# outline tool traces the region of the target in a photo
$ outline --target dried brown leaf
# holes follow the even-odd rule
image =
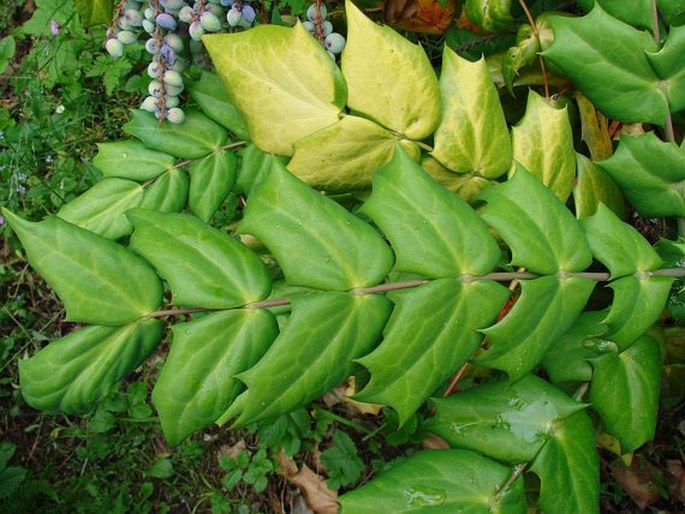
[[[325,479],[317,474],[304,464],[299,470],[294,460],[281,449],[277,455],[277,459],[280,469],[279,473],[291,483],[300,489],[305,498],[308,505],[315,514],[337,514],[340,509],[336,500],[337,496],[337,492],[329,489]]]

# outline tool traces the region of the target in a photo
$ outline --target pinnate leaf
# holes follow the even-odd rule
[[[585,412],[579,412],[572,416],[553,424],[552,436],[542,448],[532,465],[530,470],[539,476],[541,484],[538,505],[543,512],[564,514],[589,513],[599,513],[599,465],[598,456],[595,446],[595,430],[591,420]]]
[[[541,96],[531,90],[528,95],[527,105],[525,114],[521,121],[512,129],[512,143],[514,160],[524,167],[552,191],[561,201],[565,202],[570,194],[575,174],[575,153],[573,147],[573,135],[566,108],[560,109],[553,107]]]
[[[578,18],[563,16],[550,16],[549,21],[554,29],[554,42],[542,55],[556,66],[604,113],[612,118],[628,122],[647,122],[661,125],[665,123],[669,104],[659,85],[660,81],[645,52],[654,52],[658,49],[650,34],[633,27],[613,17],[597,4],[588,15]]]
[[[218,150],[227,140],[227,130],[198,111],[188,110],[182,124],[165,123],[160,126],[159,121],[152,113],[141,110],[133,110],[131,120],[124,126],[124,130],[138,139],[148,148],[167,153],[173,156],[185,159],[196,159]]]
[[[191,212],[203,221],[208,222],[231,191],[235,183],[237,163],[235,153],[228,150],[213,153],[189,165],[190,181],[188,200],[188,206]]]
[[[351,1],[347,0],[345,4],[348,28],[347,42],[342,54],[341,65],[348,87],[348,106],[353,110],[410,139],[419,140],[429,136],[435,130],[440,118],[440,95],[437,79],[429,60],[422,48],[412,43],[390,28],[378,25],[364,15]],[[412,77],[411,81],[398,80],[398,77]]]
[[[395,306],[392,316],[385,329],[383,342],[371,354],[357,360],[371,372],[371,380],[354,398],[358,400],[391,406],[397,413],[401,424],[405,423],[429,396],[463,364],[478,348],[483,336],[477,331],[492,324],[510,292],[499,284],[489,281],[479,281],[461,283],[451,278],[433,281],[417,288],[388,294]]]
[[[281,163],[275,161],[268,175],[250,197],[239,232],[253,234],[269,248],[281,266],[289,285],[341,291],[374,285],[382,282],[393,263],[394,257],[390,249],[372,227],[350,213],[333,201],[317,193],[286,170]]]
[[[278,329],[274,316],[266,310],[233,310],[212,313],[192,321],[172,326],[173,344],[153,391],[152,398],[159,415],[166,439],[173,446],[193,433],[213,423],[228,407],[245,387],[234,376],[252,366],[261,358],[277,335]]]
[[[478,212],[488,224],[494,227],[512,250],[512,264],[524,267],[534,272],[551,276],[559,271],[583,271],[591,264],[592,256],[579,223],[551,191],[519,164],[512,179],[500,185],[486,189],[478,196],[478,200],[484,200],[488,204]]]
[[[131,211],[128,215],[135,228],[131,241],[131,248],[152,263],[161,275],[169,284],[175,305],[221,309],[236,307],[264,299],[270,291],[271,283],[268,272],[262,262],[251,250],[227,234],[204,223],[191,215],[170,213],[166,214],[148,210],[138,209]]]
[[[659,402],[660,384],[662,365],[659,345],[655,339],[649,336],[642,336],[621,353],[608,352],[593,359],[594,375],[591,382],[590,397],[593,407],[599,413],[606,430],[620,440],[622,453],[630,453],[653,438],[655,432]]]
[[[637,136],[623,136],[616,151],[609,159],[602,161],[600,165],[620,187],[632,205],[644,216],[650,217],[669,216],[685,216],[685,201],[683,197],[685,186],[685,152],[674,143],[660,141],[653,132]]]
[[[517,380],[534,369],[542,360],[548,348],[571,327],[576,318],[584,308],[596,283],[588,279],[575,277],[565,278],[548,276],[521,282],[521,296],[507,315],[497,324],[483,330],[490,341],[490,347],[475,360],[480,364],[505,371],[512,380]]]
[[[166,153],[150,149],[136,139],[128,139],[120,141],[97,143],[98,151],[92,162],[102,173],[104,177],[114,177],[140,181],[144,181],[156,178],[175,164],[175,157]]]
[[[435,148],[432,155],[446,167],[457,172],[473,172],[487,178],[495,178],[506,172],[510,168],[512,157],[511,142],[508,129],[498,94],[484,59],[474,63],[462,58],[445,45],[439,84],[442,102],[442,115],[440,124],[435,133]]]
[[[383,231],[389,239],[396,254],[396,270],[415,274],[431,278],[451,278],[463,274],[479,275],[491,271],[500,260],[501,253],[497,244],[485,224],[465,201],[440,186],[416,163],[399,148],[391,162],[378,171],[374,178],[373,192],[360,211],[369,216]]]
[[[69,321],[108,325],[119,325],[127,323],[155,310],[162,301],[162,286],[156,274],[143,260],[121,245],[53,216],[41,222],[27,222],[4,208],[2,212],[24,246],[30,264],[42,276],[64,303]]]
[[[301,138],[336,122],[346,100],[347,89],[339,69],[323,47],[303,28],[300,22],[292,28],[273,25],[261,25],[252,30],[229,34],[206,35],[203,40],[226,90],[245,119],[252,141],[264,151],[289,156],[293,155],[293,143]]]
[[[73,224],[109,239],[118,239],[131,233],[132,227],[125,215],[126,211],[139,205],[143,199],[144,193],[142,186],[135,181],[116,178],[106,178],[95,185],[73,200],[62,206],[56,215]]]
[[[504,462],[518,463],[532,460],[552,434],[553,427],[568,417],[582,410],[584,406],[572,400],[560,390],[534,375],[530,375],[513,384],[506,382],[497,382],[484,385],[444,398],[436,398],[432,400],[436,408],[436,414],[425,423],[425,430],[444,438],[451,447],[469,449]]]
[[[352,360],[368,353],[375,343],[390,314],[392,304],[382,295],[353,295],[337,292],[324,292],[292,298],[292,313],[284,329],[263,358],[253,367],[237,376],[249,387],[238,402],[221,417],[220,423],[236,415],[240,415],[234,426],[241,426],[254,421],[287,413],[325,393],[348,378],[354,369]]]
[[[28,403],[35,408],[54,413],[59,412],[74,414],[87,412],[129,373],[141,364],[158,344],[162,336],[163,324],[158,320],[141,320],[121,327],[87,326],[51,343],[28,360],[19,360],[20,383],[22,394]]]
[[[377,514],[380,507],[394,514],[416,514],[428,512],[439,514],[452,514],[456,512],[474,514],[487,512],[521,514],[527,511],[522,477],[517,478],[502,494],[502,488],[513,471],[509,468],[474,452],[466,450],[441,450],[437,451],[420,451],[361,487],[339,497],[342,514]]]

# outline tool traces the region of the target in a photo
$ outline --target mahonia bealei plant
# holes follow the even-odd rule
[[[539,496],[531,500],[544,512],[598,512],[600,491],[596,430],[613,436],[625,455],[654,437],[662,367],[659,343],[647,333],[661,314],[679,269],[667,269],[660,255],[635,228],[621,220],[623,191],[640,211],[678,217],[682,213],[685,149],[652,133],[622,138],[617,151],[594,161],[575,152],[568,112],[531,89],[523,118],[510,130],[487,61],[469,62],[446,47],[438,79],[422,48],[370,20],[350,2],[346,3],[347,37],[339,68],[305,26],[261,26],[241,32],[203,37],[220,77],[208,74],[188,89],[205,113],[189,111],[183,124],[159,126],[154,114],[137,111],[126,128],[132,139],[102,144],[94,163],[103,171],[103,181],[43,222],[28,222],[3,209],[32,263],[64,302],[68,319],[85,325],[20,363],[21,392],[31,405],[49,412],[86,413],[157,348],[169,325],[172,343],[152,395],[167,440],[174,445],[212,423],[239,427],[289,414],[355,375],[360,386],[353,398],[391,408],[404,426],[429,402],[432,411],[421,430],[442,437],[451,449],[419,452],[339,500],[342,513],[421,512],[432,506],[439,512],[527,512],[524,473],[539,477]],[[553,16],[544,21],[554,29],[554,43],[546,42],[545,59],[573,77],[577,37],[596,50],[591,59],[615,62],[603,42],[592,40],[594,21],[609,32],[612,45],[634,35],[632,27],[596,6],[584,17]],[[634,72],[659,83],[658,92],[642,79],[660,113],[645,119],[669,134],[670,111],[680,109],[675,55],[685,41],[677,27],[671,28],[661,48],[640,40],[655,67]],[[578,71],[579,105],[598,116],[591,102],[626,119],[642,117],[642,106],[610,92],[617,81],[592,79]],[[235,233],[208,223],[238,192],[247,199]],[[486,378],[463,392],[450,395],[449,379],[466,366],[476,366]],[[367,192],[352,213],[326,193]],[[611,300],[591,309],[588,304],[604,281],[612,290]],[[267,249],[268,259],[242,242],[256,240]],[[587,141],[592,153],[602,153],[597,138]],[[680,245],[665,241],[660,244],[681,255]],[[629,163],[635,174],[617,176]],[[576,216],[565,204],[572,194]]]

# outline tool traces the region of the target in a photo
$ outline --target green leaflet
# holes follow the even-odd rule
[[[173,344],[153,391],[152,398],[159,415],[166,439],[172,445],[176,445],[188,436],[214,422],[245,387],[233,376],[251,367],[261,358],[277,335],[278,329],[275,317],[267,310],[233,310],[213,313],[186,323],[173,325]]]
[[[188,199],[189,181],[187,174],[182,168],[172,168],[164,173],[151,184],[147,185],[144,194],[142,201],[139,206],[140,208],[149,209],[161,212],[181,212],[185,207]]]
[[[629,3],[624,0],[583,0],[579,2],[585,10],[590,10],[596,1],[606,12],[626,23],[646,29],[652,30],[652,9],[651,0],[631,0]]]
[[[580,314],[576,319],[571,328],[556,341],[546,353],[542,362],[543,367],[552,382],[556,383],[565,382],[588,382],[592,379],[593,373],[592,366],[589,361],[599,355],[616,347],[614,343],[602,339],[609,328],[602,323],[607,314],[607,311],[588,311]]]
[[[518,29],[516,45],[509,48],[502,58],[502,75],[509,93],[513,96],[515,96],[513,91],[514,83],[519,74],[519,71],[525,67],[532,64],[536,60],[541,49],[539,40],[537,35],[529,24],[521,24]]]
[[[347,41],[341,57],[341,67],[348,86],[348,105],[350,109],[371,119],[409,139],[418,140],[428,137],[435,130],[440,118],[440,95],[437,79],[429,60],[421,46],[413,44],[390,28],[378,25],[364,15],[350,0],[346,0],[345,6],[348,30]],[[398,80],[398,77],[412,77],[411,81]]]
[[[480,365],[505,371],[514,382],[531,371],[541,362],[548,348],[569,329],[586,304],[595,285],[594,281],[582,278],[559,278],[552,275],[532,280],[521,281],[522,294],[512,309],[499,323],[482,331],[491,341],[489,349],[475,359]]]
[[[245,118],[252,141],[264,151],[289,156],[293,154],[293,143],[301,138],[336,122],[346,100],[347,89],[339,69],[323,47],[303,28],[301,23],[297,23],[293,28],[271,25],[258,26],[251,30],[230,34],[204,35],[203,41],[225,87],[236,106]]]
[[[111,0],[75,0],[74,4],[79,15],[81,22],[84,27],[87,27],[100,24],[105,25],[111,23],[113,6],[114,2]]]
[[[506,172],[510,168],[512,157],[511,142],[508,129],[498,94],[484,59],[474,63],[467,61],[445,46],[440,77],[440,89],[442,104],[442,119],[434,135],[435,147],[432,155],[446,167],[457,172],[474,172],[486,178],[495,178]]]
[[[552,428],[552,436],[543,447],[530,468],[532,472],[539,476],[541,482],[538,506],[541,511],[557,514],[586,514],[599,513],[599,460],[595,445],[595,429],[588,415],[584,412],[579,412],[574,415],[554,424]]]
[[[577,218],[581,220],[595,214],[599,204],[603,203],[621,218],[626,218],[628,210],[622,192],[610,176],[598,165],[581,154],[576,153],[577,175],[576,184],[573,190],[573,196]]]
[[[245,119],[235,106],[225,89],[218,75],[203,70],[200,79],[189,84],[188,90],[192,98],[196,101],[203,112],[208,116],[228,129],[242,139],[249,140],[250,138]]]
[[[683,25],[685,22],[685,2],[682,0],[658,0],[658,5],[661,15],[665,18],[665,22],[671,25]]]
[[[477,514],[496,513],[523,514],[527,511],[522,477],[508,485],[504,495],[500,492],[513,470],[473,452],[466,450],[440,450],[436,451],[420,451],[380,475],[363,486],[343,495],[338,499],[341,505],[341,514],[377,514],[379,509],[396,514],[426,513],[437,514]]]
[[[426,155],[421,162],[421,166],[434,180],[447,189],[455,193],[468,202],[472,202],[477,195],[485,188],[498,183],[492,180],[489,180],[477,175],[462,173],[454,173],[443,166],[434,158]]]
[[[393,133],[369,120],[348,114],[332,125],[322,129],[296,142],[294,155],[288,167],[296,176],[314,188],[344,192],[368,187],[375,171],[392,158],[398,139]]]
[[[503,184],[485,189],[476,199],[486,201],[487,205],[479,211],[482,218],[490,225],[494,227],[512,250],[512,264],[524,267],[534,272],[550,276],[560,271],[582,272],[591,264],[592,256],[579,223],[549,189],[545,187],[524,168],[519,165],[513,177]]]
[[[661,372],[661,354],[658,342],[650,336],[643,336],[621,353],[612,352],[604,354],[593,359],[594,375],[591,383],[590,400],[594,409],[599,413],[605,428],[609,433],[617,437],[621,445],[622,454],[630,453],[654,437],[659,403]]]
[[[685,68],[682,63],[685,50],[685,27],[672,27],[669,32],[668,36],[661,50],[657,52],[647,52],[647,57],[654,68],[659,77],[663,82],[662,86],[672,111],[675,112],[685,109]]]
[[[593,161],[601,161],[611,156],[613,152],[613,145],[609,134],[607,118],[595,108],[595,107],[580,91],[576,91],[573,96],[577,103],[581,124],[581,139],[587,146]]]
[[[135,228],[130,244],[131,248],[152,263],[171,288],[174,305],[220,309],[228,309],[264,299],[270,292],[271,282],[268,272],[262,262],[253,252],[229,235],[204,223],[195,217],[185,214],[165,214],[147,210],[138,209],[129,212],[128,216]]]
[[[124,130],[140,140],[148,148],[161,151],[183,159],[196,159],[218,150],[227,140],[227,130],[198,111],[187,110],[185,120],[182,124],[175,124],[167,123],[160,125],[156,117],[151,113],[140,110],[132,110],[132,120],[124,125]]]
[[[605,337],[615,342],[621,350],[625,349],[657,321],[666,303],[673,279],[665,276],[643,277],[627,276],[611,282],[609,286],[613,289],[614,297],[609,313],[604,321],[609,327],[609,332]]]
[[[237,376],[248,388],[241,399],[218,420],[220,424],[239,413],[235,426],[243,426],[254,421],[287,413],[323,394],[345,380],[352,374],[354,367],[353,360],[369,352],[375,343],[389,316],[393,305],[384,297],[379,295],[354,295],[336,292],[325,292],[292,298],[292,313],[284,329],[263,358],[253,367]]]
[[[683,196],[685,185],[685,151],[672,142],[662,142],[652,132],[637,136],[623,136],[615,153],[608,159],[599,164],[620,187],[627,198],[643,216],[649,217],[668,216],[685,216],[685,200]]]
[[[144,261],[127,249],[116,243],[53,216],[41,222],[29,222],[2,208],[2,213],[21,241],[31,265],[46,281],[64,303],[69,321],[106,325],[123,325],[157,309],[163,298],[162,286],[156,274]]]
[[[391,406],[398,413],[400,424],[404,424],[432,393],[463,364],[478,349],[483,337],[478,331],[488,326],[493,322],[510,292],[504,287],[492,281],[476,281],[463,284],[451,278],[434,281],[417,288],[388,294],[389,299],[396,305],[392,315],[384,331],[384,339],[377,349],[357,361],[371,372],[371,380],[354,398],[359,400]]]
[[[466,0],[465,7],[468,18],[486,32],[506,32],[515,27],[515,23],[510,11],[511,7],[511,0]]]
[[[71,414],[87,412],[129,373],[141,364],[154,349],[162,338],[163,324],[158,320],[141,320],[121,327],[87,326],[51,343],[28,360],[19,360],[20,382],[22,395],[32,407],[54,413],[61,412]]]
[[[250,197],[253,188],[260,183],[268,174],[272,166],[276,166],[276,162],[281,163],[283,168],[287,162],[286,158],[264,152],[253,144],[250,144],[241,151],[241,165],[236,182],[236,189]]]
[[[610,270],[612,278],[616,278],[641,272],[653,271],[661,266],[662,260],[646,239],[634,227],[622,222],[606,205],[600,204],[593,216],[582,220],[582,224],[593,255]]]
[[[252,234],[264,243],[275,256],[284,273],[289,285],[341,291],[375,285],[382,282],[393,263],[393,253],[371,226],[359,219],[331,200],[314,191],[287,171],[279,162],[274,161],[274,166],[257,189],[250,196],[239,232]]]
[[[655,52],[658,48],[650,35],[618,20],[596,5],[588,15],[578,18],[551,15],[549,19],[554,31],[554,43],[543,52],[544,57],[556,66],[604,113],[612,118],[628,122],[646,122],[661,125],[665,123],[668,110],[668,102],[659,86],[659,80],[645,52]]]
[[[188,199],[188,206],[191,212],[203,221],[208,222],[231,191],[235,183],[237,163],[235,153],[229,150],[213,153],[200,160],[191,163],[188,168],[190,175],[190,183]]]
[[[451,447],[470,449],[504,462],[517,463],[533,460],[552,434],[555,427],[569,417],[583,409],[584,405],[574,401],[560,390],[534,375],[529,375],[516,383],[498,382],[484,385],[444,398],[432,399],[437,413],[425,423],[424,429],[445,439]]]
[[[107,238],[115,240],[127,235],[132,231],[132,227],[124,215],[126,211],[139,205],[142,201],[144,192],[142,186],[138,183],[130,180],[115,178],[106,178],[70,202],[62,206],[56,215],[73,224]]]
[[[104,177],[112,177],[128,179],[138,181],[144,181],[156,178],[164,172],[174,166],[176,158],[171,155],[147,148],[140,141],[133,139],[111,142],[97,143],[98,151],[92,162],[102,173]]]
[[[566,108],[560,109],[552,107],[546,100],[530,89],[528,96],[526,111],[524,116],[518,124],[512,128],[512,143],[513,159],[519,164],[523,166],[551,190],[564,203],[570,194],[575,174],[575,153],[573,147],[573,135]],[[516,172],[515,167],[511,172]]]
[[[379,226],[389,239],[396,254],[396,270],[403,272],[414,273],[431,278],[449,278],[464,274],[480,275],[492,271],[501,258],[501,251],[485,224],[467,203],[437,184],[402,150],[398,149],[392,161],[376,173],[373,184],[373,192],[360,211],[367,215]]]

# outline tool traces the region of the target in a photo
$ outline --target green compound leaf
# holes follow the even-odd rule
[[[585,278],[560,278],[549,276],[521,282],[522,294],[505,318],[494,326],[483,330],[491,343],[490,348],[475,359],[479,364],[504,371],[515,381],[531,371],[541,362],[548,348],[558,340],[571,326],[586,304],[595,286],[595,282]]]
[[[510,12],[512,0],[466,0],[465,7],[468,18],[479,27],[487,32],[507,32],[515,27],[515,22]]]
[[[287,158],[271,154],[264,152],[253,144],[250,144],[241,151],[241,165],[236,182],[236,189],[249,197],[254,187],[263,181],[273,166],[276,166],[276,162],[280,163],[282,169],[287,163]]]
[[[206,157],[190,164],[188,168],[190,175],[190,183],[188,199],[188,206],[191,212],[203,221],[208,222],[231,191],[235,183],[237,162],[234,152],[227,150],[210,154]]]
[[[264,354],[278,334],[278,327],[274,316],[266,310],[233,310],[213,313],[186,323],[177,324],[172,327],[173,341],[169,354],[152,393],[152,399],[159,414],[166,439],[172,445],[176,445],[193,433],[213,423],[229,406],[245,387],[233,376],[253,366]]]
[[[64,303],[69,321],[106,325],[119,325],[128,323],[157,309],[163,298],[162,284],[156,274],[143,260],[121,245],[53,216],[41,222],[27,222],[4,208],[2,213],[21,241],[31,265],[46,281]]]
[[[504,462],[517,463],[533,460],[552,434],[554,426],[583,409],[584,405],[572,400],[560,390],[534,375],[529,375],[516,383],[498,382],[484,385],[444,398],[432,399],[437,413],[425,423],[425,430],[441,437],[452,447],[470,449]]]
[[[575,174],[575,154],[573,146],[573,135],[566,108],[562,109],[555,108],[549,105],[546,100],[532,90],[529,90],[526,112],[522,119],[512,130],[513,159],[522,165],[551,190],[561,201],[565,202],[571,191]]]
[[[462,58],[445,45],[440,78],[440,88],[442,103],[442,119],[435,133],[435,148],[432,155],[446,167],[456,172],[473,172],[487,178],[495,178],[506,172],[511,165],[512,153],[510,137],[498,93],[490,75],[485,59],[472,63]]]
[[[200,112],[187,110],[185,120],[182,124],[165,123],[161,125],[155,116],[151,113],[139,109],[132,111],[132,119],[124,126],[124,130],[138,139],[148,148],[161,151],[183,159],[197,159],[220,149],[227,139],[228,133],[224,128]]]
[[[393,263],[394,257],[392,251],[372,227],[347,211],[338,204],[314,191],[282,167],[281,163],[275,162],[269,174],[249,198],[242,223],[239,229],[241,233],[253,234],[269,248],[281,266],[289,285],[341,291],[374,285],[382,282]]]
[[[493,322],[510,292],[504,287],[492,281],[476,281],[463,284],[451,279],[444,279],[431,282],[415,289],[387,294],[396,307],[384,331],[384,340],[376,350],[357,361],[371,372],[371,380],[354,398],[362,401],[389,405],[398,413],[400,424],[404,424],[430,395],[464,363],[478,348],[484,337],[477,331],[488,326]]]
[[[616,278],[641,272],[652,271],[659,268],[662,264],[662,260],[646,239],[634,227],[622,222],[606,205],[599,204],[596,214],[581,221],[593,255],[610,270],[612,278]]]
[[[380,505],[384,511],[396,514],[416,514],[429,512],[433,514],[453,514],[457,512],[466,514],[497,513],[523,514],[527,511],[522,477],[509,484],[505,492],[500,491],[514,470],[473,452],[466,450],[423,451],[418,452],[380,475],[363,486],[338,498],[341,505],[341,514],[378,514]]]
[[[512,250],[512,264],[524,267],[534,272],[550,276],[560,271],[583,271],[591,264],[592,255],[579,223],[549,189],[522,167],[518,166],[515,175],[504,184],[485,189],[476,199],[486,201],[487,205],[479,211],[482,218],[490,225],[494,227]]]
[[[126,211],[137,206],[141,203],[144,194],[143,187],[138,183],[130,180],[115,178],[106,178],[73,200],[66,204],[58,211],[57,216],[73,224],[109,239],[115,240],[131,233],[132,227],[124,215]]]
[[[101,171],[104,177],[112,177],[128,179],[138,181],[145,181],[156,178],[175,165],[175,157],[166,153],[149,149],[140,141],[133,139],[119,141],[102,143],[97,143],[98,151],[92,163]]]
[[[142,201],[138,207],[162,212],[181,212],[185,207],[188,199],[189,183],[189,179],[185,171],[180,168],[172,168],[160,176],[151,184],[146,187]]]
[[[646,122],[661,125],[665,123],[668,111],[668,102],[659,85],[659,80],[645,52],[655,52],[658,48],[650,35],[618,20],[596,5],[588,15],[578,18],[563,16],[550,16],[549,21],[554,29],[554,42],[542,55],[557,67],[605,114],[612,118],[627,122]]]
[[[573,196],[577,219],[583,219],[593,215],[596,211],[599,204],[603,203],[621,218],[626,218],[628,210],[622,192],[610,176],[599,166],[581,154],[576,153],[577,176],[573,192]]]
[[[267,297],[271,289],[271,280],[265,266],[253,252],[229,235],[204,223],[195,217],[185,214],[165,214],[147,210],[138,209],[131,211],[128,215],[135,228],[130,247],[152,263],[171,288],[174,304],[192,307],[226,309],[244,305]]]
[[[204,35],[203,41],[226,89],[245,119],[252,141],[264,151],[289,156],[293,154],[293,143],[301,138],[336,122],[346,100],[347,92],[345,82],[338,68],[323,46],[316,41],[298,22],[293,28],[271,25],[262,25],[251,30],[230,34]]]
[[[60,412],[72,414],[89,412],[116,385],[128,374],[142,363],[155,348],[162,337],[163,323],[158,320],[143,320],[119,327],[87,326],[51,343],[28,360],[20,360],[19,365],[21,392],[28,403],[35,408],[53,413]]]
[[[650,62],[659,76],[664,82],[662,86],[665,88],[665,93],[672,111],[677,112],[685,109],[685,68],[682,64],[683,55],[685,52],[685,27],[672,27],[664,44],[662,49],[657,52],[647,52],[647,56]]]
[[[437,79],[429,60],[422,48],[412,43],[390,28],[378,25],[364,15],[351,1],[347,0],[345,4],[348,28],[347,42],[341,57],[341,67],[348,86],[348,104],[349,108],[410,139],[419,140],[428,137],[436,128],[440,118],[440,95]],[[398,80],[398,77],[411,77],[411,81]]]
[[[238,110],[226,91],[218,75],[203,70],[200,79],[189,84],[188,90],[191,96],[197,103],[201,109],[207,116],[228,129],[242,139],[247,140],[251,140],[244,117]]]
[[[391,159],[398,139],[394,134],[375,123],[364,118],[348,115],[339,121],[296,142],[294,155],[288,167],[296,176],[314,188],[344,192],[365,188],[370,184],[372,176],[377,169]]]
[[[621,353],[606,353],[593,359],[594,375],[591,383],[590,400],[594,409],[599,413],[606,431],[618,438],[623,454],[630,453],[654,437],[658,412],[662,364],[659,343],[651,336],[643,336]]]
[[[414,273],[431,278],[449,278],[464,274],[480,275],[492,271],[501,258],[500,249],[485,224],[465,201],[441,187],[417,164],[399,148],[392,161],[375,174],[373,192],[360,211],[369,216],[388,237],[397,256],[396,267],[398,271]]]
[[[353,360],[369,352],[375,343],[389,316],[393,305],[384,297],[379,295],[354,295],[336,292],[326,292],[292,298],[292,313],[284,329],[263,358],[252,368],[237,377],[248,386],[244,401],[239,401],[220,418],[219,424],[240,413],[234,426],[243,426],[254,421],[287,413],[325,393],[348,378],[352,373],[355,366]]]
[[[75,0],[74,4],[79,15],[81,22],[84,27],[88,27],[96,25],[106,25],[112,23],[112,13],[114,4],[113,0]]]
[[[616,343],[622,350],[626,348],[656,322],[664,308],[674,279],[666,276],[627,276],[614,281],[609,285],[614,293],[614,298],[608,315],[604,321],[609,327],[609,332],[605,337]]]
[[[643,216],[649,217],[672,216],[685,216],[685,201],[683,197],[685,186],[685,152],[673,142],[662,142],[652,132],[637,136],[623,136],[615,153],[608,159],[599,164],[620,187],[627,198]]]
[[[580,314],[568,331],[559,338],[545,354],[542,365],[553,383],[568,382],[588,382],[592,379],[593,373],[592,365],[588,361],[606,351],[611,350],[616,347],[614,343],[602,339],[609,329],[603,322],[607,315],[607,311],[588,311]]]
[[[588,415],[584,412],[580,412],[553,425],[552,436],[543,447],[529,470],[539,476],[541,482],[538,506],[541,511],[558,514],[599,513],[599,460],[595,445],[595,429]]]

